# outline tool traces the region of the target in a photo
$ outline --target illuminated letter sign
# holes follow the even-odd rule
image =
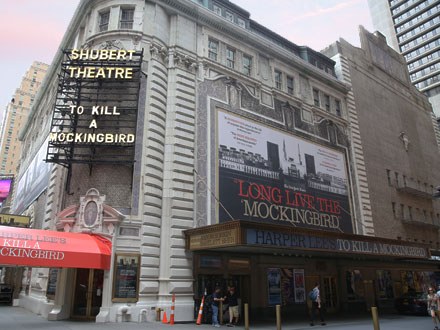
[[[73,49],[65,50],[59,78],[57,98],[55,103],[46,161],[61,164],[67,166],[73,163],[82,163],[93,164],[100,163],[125,164],[134,162],[134,147],[135,143],[142,57],[142,51],[118,49]]]

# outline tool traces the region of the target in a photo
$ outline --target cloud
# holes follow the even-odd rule
[[[249,11],[252,19],[256,21],[296,44],[308,46],[316,50],[321,50],[337,40],[341,37],[354,45],[359,45],[358,25],[363,25],[370,30],[372,25],[366,0],[271,0],[271,12],[269,13],[264,3],[253,0],[231,0]]]
[[[67,26],[72,17],[79,0],[9,0],[0,0],[0,42],[2,46],[2,61],[0,61],[0,72],[2,72],[2,78],[0,82],[0,117],[6,106],[16,88],[18,88],[21,80],[26,71],[34,61],[40,61],[50,64],[63,36]]]
[[[41,50],[53,49],[59,42],[64,32],[61,26],[53,22],[49,21],[45,24],[41,24],[40,20],[32,19],[23,20],[13,15],[9,15],[1,20],[0,29],[5,32],[2,38],[2,42],[14,50],[15,56],[17,55],[17,51],[38,52]],[[7,55],[8,51],[2,54]]]
[[[56,1],[52,0],[40,0],[36,1],[20,0],[12,2],[6,1],[0,4],[0,30],[2,31],[1,42],[10,50],[2,53],[3,60],[22,58],[30,58],[49,63],[51,60],[63,36],[67,25],[66,20],[66,16],[71,17],[74,11],[60,15],[60,11],[57,7]]]
[[[327,15],[330,13],[333,13],[344,10],[348,8],[356,5],[360,3],[362,1],[358,0],[350,0],[352,1],[339,2],[332,6],[328,7],[324,7],[318,6],[314,9],[310,11],[305,12],[300,15],[296,16],[295,15],[291,16],[290,21],[298,21],[320,16]]]

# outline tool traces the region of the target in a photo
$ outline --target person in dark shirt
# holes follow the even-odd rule
[[[224,299],[221,295],[221,291],[219,287],[216,287],[215,291],[212,296],[213,297],[212,308],[212,325],[216,327],[220,327],[219,320],[218,321],[219,305],[220,301],[224,301]]]
[[[238,298],[235,288],[236,287],[230,287],[226,298],[227,301],[229,306],[229,317],[230,321],[228,325],[226,326],[231,327],[237,325],[239,319],[239,315]]]

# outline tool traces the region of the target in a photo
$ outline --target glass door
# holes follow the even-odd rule
[[[76,269],[74,295],[72,318],[88,320],[94,320],[96,315],[98,314],[102,303],[102,298],[103,270],[83,269]]]
[[[338,306],[336,279],[333,277],[324,277],[323,280],[323,286],[320,293],[325,305],[328,312],[334,312],[337,310]]]

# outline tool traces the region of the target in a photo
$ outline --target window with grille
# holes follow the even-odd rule
[[[228,12],[226,12],[226,19],[231,22],[234,22],[234,15],[232,13]]]
[[[276,88],[281,90],[282,88],[282,73],[279,71],[275,70],[275,86]]]
[[[324,106],[326,111],[330,112],[330,96],[326,94],[324,94]]]
[[[243,67],[243,74],[248,75],[246,76],[251,76],[252,59],[251,57],[247,55],[243,55],[242,61]]]
[[[121,14],[119,26],[120,29],[133,29],[134,13],[134,9],[126,9],[122,8],[121,10]]]
[[[213,10],[217,15],[222,16],[222,12],[221,7],[217,6],[218,5],[213,5]]]
[[[341,104],[340,100],[337,100],[336,98],[335,103],[335,107],[336,115],[341,116]]]
[[[237,18],[237,23],[240,27],[245,28],[246,26],[245,20],[241,19],[242,18]]]
[[[227,48],[226,53],[226,61],[227,67],[231,68],[232,70],[235,66],[235,50],[231,49],[232,48]]]
[[[208,54],[209,59],[216,61],[217,61],[218,57],[218,53],[219,45],[218,41],[211,39],[209,41],[208,49],[209,47]]]
[[[320,105],[319,90],[315,89],[313,89],[313,95],[314,105],[319,107]]]
[[[109,10],[104,12],[99,13],[99,32],[107,31],[109,26],[110,11]]]
[[[287,90],[288,94],[289,94],[293,95],[294,93],[294,81],[293,77],[289,76],[288,75],[286,79],[287,81]]]

